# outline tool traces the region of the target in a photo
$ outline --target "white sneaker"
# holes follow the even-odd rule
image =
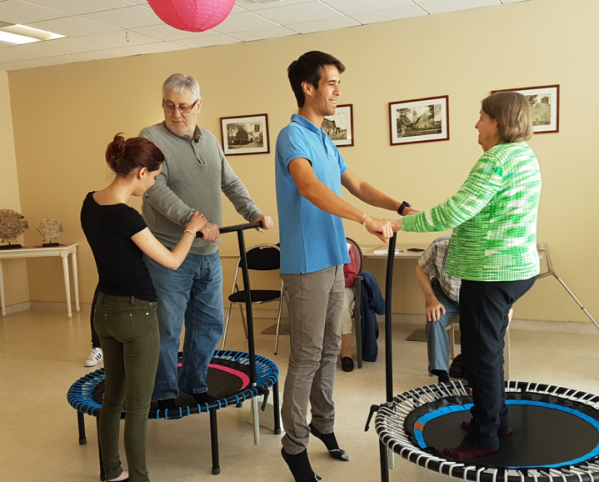
[[[93,348],[90,354],[85,362],[85,366],[88,367],[96,366],[103,358],[103,352],[101,348]]]

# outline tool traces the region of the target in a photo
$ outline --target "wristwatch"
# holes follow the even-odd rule
[[[397,211],[398,214],[402,216],[403,216],[403,212],[406,207],[412,207],[410,206],[412,205],[405,201],[403,201]]]

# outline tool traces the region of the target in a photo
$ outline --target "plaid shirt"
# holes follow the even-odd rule
[[[438,280],[443,291],[452,301],[459,302],[459,293],[461,285],[461,279],[445,274],[445,268],[448,250],[451,238],[451,235],[436,238],[418,260],[418,264],[426,274]]]

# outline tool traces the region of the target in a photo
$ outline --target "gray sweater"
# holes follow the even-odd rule
[[[142,129],[140,136],[148,139],[161,149],[166,159],[154,186],[147,191],[148,198],[143,198],[142,215],[152,233],[167,247],[174,247],[179,241],[183,233],[183,226],[189,221],[196,210],[205,216],[209,222],[222,227],[222,212],[221,191],[226,195],[241,216],[251,222],[261,214],[245,187],[228,163],[219,143],[214,135],[206,129],[197,127],[194,138],[173,134],[164,122]],[[191,253],[205,255],[217,252],[217,244],[197,238],[191,249]]]

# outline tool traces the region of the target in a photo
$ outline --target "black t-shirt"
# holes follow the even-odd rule
[[[125,204],[105,205],[100,205],[95,202],[92,191],[85,198],[81,212],[81,224],[86,237],[91,247],[97,266],[99,277],[99,291],[107,295],[126,296],[131,296],[148,301],[156,301],[156,293],[149,273],[143,261],[143,253],[131,239],[132,236],[146,228],[146,224],[141,216],[136,210]]]

